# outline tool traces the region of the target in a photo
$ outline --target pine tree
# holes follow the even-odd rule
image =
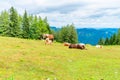
[[[45,27],[46,28],[48,33],[51,33],[50,27],[48,23],[47,17],[45,17],[43,21],[44,21]]]
[[[10,21],[9,20],[9,13],[7,11],[3,11],[0,16],[0,35],[5,36],[9,36],[9,31],[10,33],[9,27],[10,29],[9,25]]]
[[[46,17],[43,21],[41,17],[39,17],[39,21],[38,26],[40,30],[41,34],[48,33],[49,33],[48,26],[46,22],[47,22],[46,19],[47,21]]]
[[[113,45],[113,36],[111,36],[109,40],[109,45]]]
[[[116,45],[116,37],[117,39],[116,34],[113,34],[113,43],[111,44]]]
[[[22,34],[23,38],[27,38],[26,39],[30,38],[30,29],[29,25],[30,27],[29,21],[26,10],[25,11],[25,12],[23,16],[23,20],[22,27],[23,33]]]
[[[22,38],[22,16],[20,14],[18,17],[20,30],[19,35],[20,33],[19,37]]]
[[[99,45],[103,45],[104,43],[104,39],[100,38],[100,40],[98,42]]]
[[[10,24],[9,25],[10,27],[9,31],[10,29],[9,35],[12,37],[19,37],[20,35],[20,28],[19,24],[18,15],[17,11],[12,7],[10,9]]]
[[[38,25],[38,19],[36,15],[35,17],[33,17],[32,23],[30,29],[31,38],[34,39],[38,39],[40,36],[40,32],[41,34],[40,29]]]
[[[115,42],[116,38],[116,34],[114,34],[110,37],[109,42],[110,45],[115,45],[116,43]]]
[[[70,34],[70,38],[69,36],[70,40],[70,43],[77,43],[78,41],[77,33],[75,29],[74,24],[71,24],[70,27],[70,32],[69,30]]]
[[[59,41],[62,42],[70,42],[69,39],[70,34],[68,33],[70,33],[69,30],[68,24],[67,26],[63,26],[60,31]]]
[[[116,44],[119,45],[120,45],[120,30],[119,28],[117,35]]]
[[[105,41],[105,45],[109,45],[109,38],[107,37]]]

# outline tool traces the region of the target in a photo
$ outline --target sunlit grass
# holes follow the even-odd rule
[[[55,80],[120,80],[119,74],[120,76],[120,46],[104,46],[103,48],[99,49],[94,46],[88,45],[86,45],[87,49],[88,50],[70,49],[67,47],[63,46],[63,44],[55,42],[51,45],[45,45],[44,41],[42,40],[31,40],[15,38],[1,37],[0,38],[0,80],[48,80],[46,79]]]

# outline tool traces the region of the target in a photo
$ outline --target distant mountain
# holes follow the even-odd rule
[[[53,26],[51,26],[50,29],[56,31],[60,30],[60,28],[57,28]]]
[[[101,38],[105,38],[108,37],[108,38],[112,35],[118,31],[118,29],[116,28],[103,28],[99,29],[87,28],[83,28],[81,29],[77,29],[78,39],[79,42],[87,44],[96,45],[97,44],[99,39]]]
[[[108,38],[115,33],[117,33],[118,29],[119,28],[103,28],[99,29],[89,28],[81,28],[79,29],[75,29],[77,30],[78,38],[79,43],[83,43],[87,44],[96,45],[97,44],[99,39],[101,38],[105,38],[108,37]],[[61,30],[59,29],[61,28],[52,27],[50,28],[55,31]]]

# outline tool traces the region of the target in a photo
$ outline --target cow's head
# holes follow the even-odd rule
[[[43,39],[46,39],[49,35],[50,34],[43,34]]]

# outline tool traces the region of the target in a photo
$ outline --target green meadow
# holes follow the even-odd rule
[[[0,80],[120,80],[120,46],[103,46],[103,48],[96,48],[95,46],[87,45],[86,46],[87,50],[71,49],[65,46],[61,43],[54,42],[52,45],[45,45],[45,42],[42,40],[31,40],[15,38],[5,37],[0,37]]]

